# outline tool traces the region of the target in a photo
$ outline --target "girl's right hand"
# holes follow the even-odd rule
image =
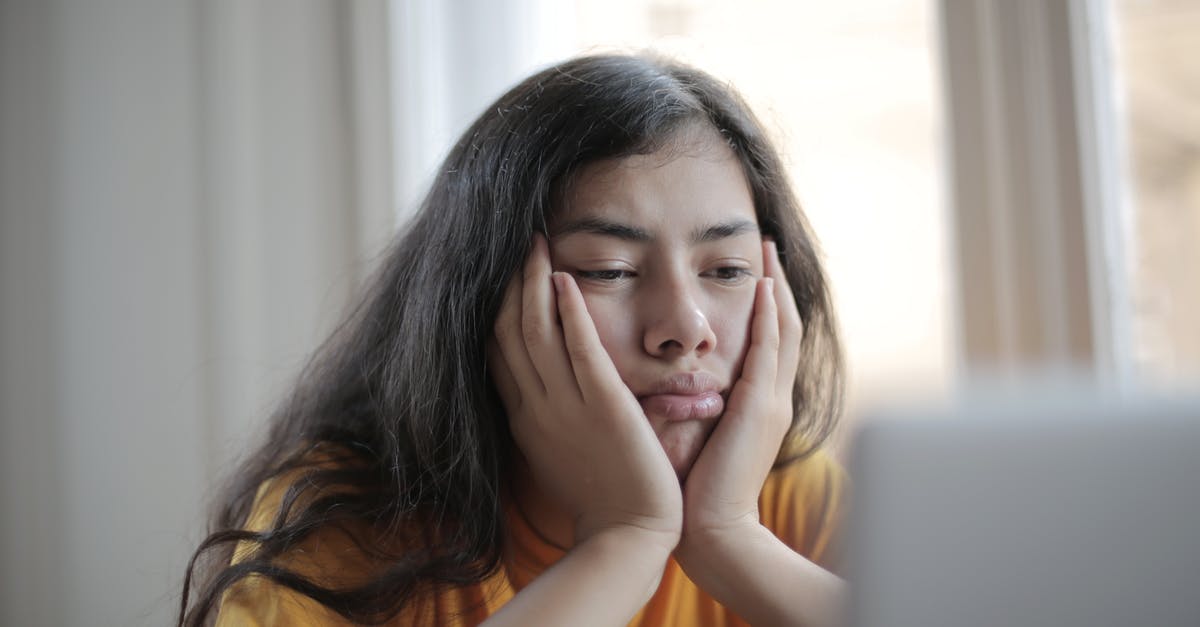
[[[552,273],[547,241],[537,233],[522,273],[510,281],[494,329],[496,345],[489,352],[489,367],[508,414],[511,431],[540,489],[567,510],[574,518],[576,544],[607,530],[648,532],[648,537],[672,550],[677,544],[682,526],[682,495],[675,472],[634,395],[623,382],[602,344],[574,278],[565,273]]]

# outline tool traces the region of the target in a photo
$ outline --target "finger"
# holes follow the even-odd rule
[[[754,313],[751,329],[751,339],[741,378],[753,387],[773,389],[775,384],[779,361],[779,328],[773,284],[777,282],[773,278],[767,277],[760,280],[756,285]]]
[[[803,334],[803,323],[800,317],[793,294],[780,260],[776,242],[767,240],[764,244],[764,263],[767,276],[774,278],[774,296],[779,314],[779,383],[790,394],[799,361],[800,346]]]
[[[605,395],[613,392],[613,382],[621,383],[616,368],[601,342],[593,321],[587,310],[582,294],[573,278],[568,273],[556,272],[553,276],[557,297],[558,309],[562,324],[564,341],[572,370],[585,402],[593,402]]]
[[[563,343],[562,331],[555,320],[557,307],[551,277],[552,271],[547,242],[542,234],[535,234],[532,249],[525,265],[523,280],[522,309],[521,323],[523,337],[531,359],[547,391],[578,390],[570,370],[570,361]]]
[[[725,414],[704,446],[688,480],[689,485],[697,475],[697,468],[709,468],[710,477],[724,486],[726,504],[738,503],[752,507],[762,486],[762,482],[779,449],[785,428],[776,410],[776,374],[778,362],[778,325],[772,277],[763,277],[756,285],[750,344],[741,373],[731,393]]]
[[[509,282],[494,326],[493,333],[499,351],[517,387],[526,391],[526,395],[531,394],[544,394],[545,388],[529,356],[522,333],[522,306],[523,278],[518,273]]]

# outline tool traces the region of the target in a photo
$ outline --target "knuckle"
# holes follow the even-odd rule
[[[574,340],[568,343],[568,351],[573,361],[584,363],[589,363],[593,357],[593,350],[590,344],[586,341]]]
[[[532,319],[526,319],[522,325],[522,335],[526,343],[531,345],[541,343],[545,335],[545,326],[541,321]]]

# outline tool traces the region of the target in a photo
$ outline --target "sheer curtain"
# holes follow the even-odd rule
[[[486,106],[528,73],[574,53],[574,4],[553,0],[398,0],[391,2],[390,17],[393,125],[395,204],[398,220],[403,221],[415,208],[432,179],[437,166],[457,137]]]

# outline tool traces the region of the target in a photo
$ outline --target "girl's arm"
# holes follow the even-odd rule
[[[492,627],[538,625],[626,625],[657,589],[674,541],[654,532],[628,528],[605,530],[574,546],[564,557],[525,588],[484,624]]]
[[[748,528],[730,528],[723,532],[708,531],[689,539],[688,547],[704,546],[704,550],[681,550],[676,553],[677,559],[692,580],[722,604],[753,625],[803,625],[807,627],[837,626],[842,624],[847,584],[842,579],[796,553],[764,526],[756,525]]]

